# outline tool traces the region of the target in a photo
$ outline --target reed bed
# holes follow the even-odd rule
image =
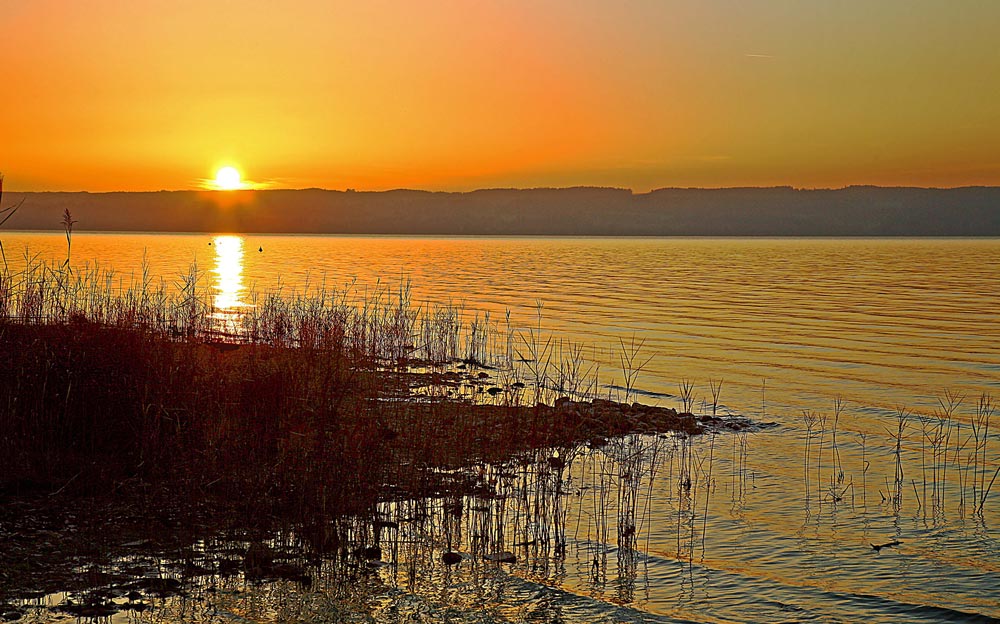
[[[540,328],[521,331],[483,316],[471,316],[458,306],[414,305],[407,282],[366,292],[315,287],[304,291],[251,294],[250,305],[234,311],[214,308],[212,293],[197,265],[173,283],[152,279],[146,261],[136,273],[122,274],[96,264],[50,263],[26,253],[21,271],[0,271],[0,344],[7,356],[0,365],[0,488],[8,493],[72,492],[132,498],[183,492],[193,500],[221,500],[245,513],[306,516],[346,513],[373,504],[394,487],[414,494],[443,487],[431,467],[455,467],[485,458],[498,461],[532,448],[627,433],[643,427],[694,427],[694,418],[672,421],[676,413],[646,418],[604,398],[598,408],[596,370],[584,364],[583,347],[542,335]],[[621,345],[627,400],[642,365],[641,344]],[[561,396],[596,402],[585,406],[571,402],[555,407]]]
[[[617,535],[619,568],[635,570],[640,535],[649,529],[654,477],[667,456],[680,480],[677,486],[692,544],[698,512],[698,483],[711,477],[711,458],[696,456],[689,438],[705,428],[694,415],[612,401],[631,398],[644,361],[640,342],[620,343],[625,390],[602,395],[583,346],[543,335],[540,326],[525,330],[450,306],[414,305],[408,284],[361,293],[317,287],[306,291],[251,294],[250,305],[235,311],[217,309],[198,266],[173,283],[150,279],[146,262],[137,273],[121,274],[100,266],[47,263],[25,253],[22,270],[0,272],[0,412],[0,498],[12,503],[11,527],[75,507],[81,523],[104,529],[62,535],[46,555],[42,544],[17,542],[8,562],[16,574],[0,580],[0,597],[14,578],[59,590],[71,575],[69,555],[101,533],[99,550],[81,556],[114,561],[135,526],[164,526],[168,535],[196,535],[200,543],[227,527],[236,532],[225,543],[240,543],[237,554],[184,554],[183,565],[230,571],[234,559],[245,578],[319,579],[331,565],[340,579],[370,558],[410,566],[414,578],[454,549],[487,564],[529,558],[539,570],[565,556],[571,491],[592,501],[587,532],[595,544],[595,575],[606,575],[611,530]],[[95,594],[84,601],[90,615],[109,607]],[[14,561],[47,561],[44,574]],[[294,558],[275,535],[296,541]],[[120,519],[111,525],[98,520],[109,509]],[[572,475],[574,461],[584,465],[583,474]]]
[[[989,433],[996,407],[992,395],[984,392],[973,402],[966,402],[966,395],[945,388],[938,398],[938,408],[929,414],[918,414],[901,405],[894,410],[891,426],[885,426],[883,435],[858,432],[847,443],[855,457],[854,468],[860,472],[856,495],[855,477],[842,455],[842,444],[837,438],[847,406],[841,397],[834,398],[831,415],[818,411],[802,410],[802,421],[804,437],[803,478],[807,511],[812,502],[836,505],[844,503],[854,507],[859,497],[861,509],[866,509],[868,501],[869,473],[882,473],[875,481],[880,501],[898,515],[906,504],[925,522],[944,523],[947,510],[957,511],[960,517],[982,514],[1000,471],[996,461],[988,452]],[[870,445],[871,438],[877,438],[882,444]],[[829,444],[823,445],[829,435]]]
[[[381,291],[362,301],[326,289],[293,295],[267,294],[241,313],[238,323],[222,324],[197,266],[175,284],[151,280],[145,266],[138,275],[122,275],[99,266],[54,266],[27,254],[22,272],[0,272],[0,339],[8,356],[0,364],[0,416],[3,487],[18,489],[72,484],[73,488],[120,488],[169,476],[184,481],[189,489],[225,488],[235,501],[252,492],[251,499],[262,503],[270,491],[297,492],[315,476],[335,470],[337,480],[324,475],[319,503],[349,500],[368,484],[379,484],[375,463],[366,458],[379,456],[379,428],[386,409],[373,409],[386,381],[375,379],[383,363],[424,355],[450,359],[457,356],[460,328],[438,310],[414,313],[404,293],[390,296]]]

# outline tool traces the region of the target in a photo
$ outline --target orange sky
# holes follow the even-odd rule
[[[223,164],[235,164],[247,178],[269,187],[474,189],[479,187],[601,185],[629,187],[777,185],[825,187],[861,184],[944,186],[1000,183],[1000,53],[996,41],[1000,2],[899,0],[820,2],[525,0],[314,2],[143,0],[0,0],[0,164],[8,190],[145,190],[198,188]]]

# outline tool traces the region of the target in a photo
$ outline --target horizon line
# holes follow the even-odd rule
[[[750,185],[724,186],[668,186],[653,188],[647,191],[637,191],[628,187],[589,185],[514,187],[484,187],[468,190],[436,190],[420,188],[404,187],[381,189],[359,189],[348,187],[342,189],[321,187],[242,189],[225,190],[221,189],[192,189],[122,190],[100,191],[82,190],[23,190],[5,189],[7,193],[36,194],[55,193],[78,194],[163,193],[191,193],[234,194],[264,192],[286,192],[319,191],[335,193],[364,193],[369,194],[403,192],[415,192],[433,194],[467,194],[492,191],[549,191],[572,190],[599,190],[628,192],[633,195],[646,195],[660,191],[675,190],[694,191],[771,190],[784,189],[796,191],[841,191],[855,188],[930,190],[994,189],[1000,188],[999,184],[973,184],[949,186],[888,185],[868,184],[851,184],[833,187],[812,187],[783,184],[754,186]]]

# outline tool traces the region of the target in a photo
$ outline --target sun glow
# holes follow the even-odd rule
[[[237,190],[243,188],[243,184],[241,180],[241,173],[234,167],[230,166],[226,166],[221,168],[216,172],[215,183],[216,188],[220,190]]]

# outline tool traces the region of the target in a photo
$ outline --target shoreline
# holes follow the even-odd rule
[[[450,509],[479,509],[471,500],[494,501],[497,475],[508,478],[510,467],[521,466],[563,483],[563,471],[579,452],[599,452],[628,438],[683,439],[709,431],[742,431],[757,425],[741,418],[698,417],[667,408],[620,403],[597,398],[581,402],[562,397],[552,405],[488,404],[446,397],[447,390],[464,383],[480,388],[482,397],[501,400],[488,370],[463,362],[465,369],[446,372],[412,372],[406,369],[382,370],[355,377],[359,387],[378,388],[372,397],[331,415],[336,424],[285,420],[285,426],[269,434],[284,459],[255,474],[269,474],[298,453],[317,459],[313,449],[318,445],[335,454],[337,469],[310,478],[311,465],[305,462],[255,488],[232,487],[250,466],[230,465],[227,471],[204,473],[194,466],[158,477],[135,464],[123,472],[62,473],[51,483],[5,483],[0,486],[0,530],[7,545],[0,558],[0,601],[17,613],[27,613],[13,602],[66,591],[89,596],[83,603],[63,605],[58,610],[71,615],[91,617],[148,607],[150,598],[177,595],[200,574],[239,574],[251,578],[300,582],[318,573],[304,561],[310,556],[345,561],[376,559],[370,536],[358,535],[358,524],[379,526],[379,507],[421,500],[452,501]],[[194,543],[224,535],[243,535],[216,558],[167,582],[141,574],[79,574],[80,561],[93,560],[93,570],[105,569],[101,563],[147,551],[182,560]],[[0,341],[8,348],[16,335],[49,355],[89,344],[84,337],[104,343],[129,337],[130,331],[94,325],[32,326],[0,323]],[[250,359],[323,358],[323,352],[286,348],[168,340],[161,344],[187,358],[206,359],[215,370],[243,366]],[[263,564],[255,560],[254,544],[265,544],[275,532],[301,535],[304,543],[280,556],[272,553]],[[349,496],[326,500],[329,485],[369,477],[368,487],[348,488]],[[410,391],[430,385],[443,390],[440,397],[413,396]],[[84,465],[107,461],[107,455],[83,456]],[[132,595],[128,603],[115,603],[111,591]],[[202,452],[195,448],[184,453],[189,458]],[[238,435],[234,440],[245,448],[247,440]],[[497,554],[483,552],[484,561]]]

